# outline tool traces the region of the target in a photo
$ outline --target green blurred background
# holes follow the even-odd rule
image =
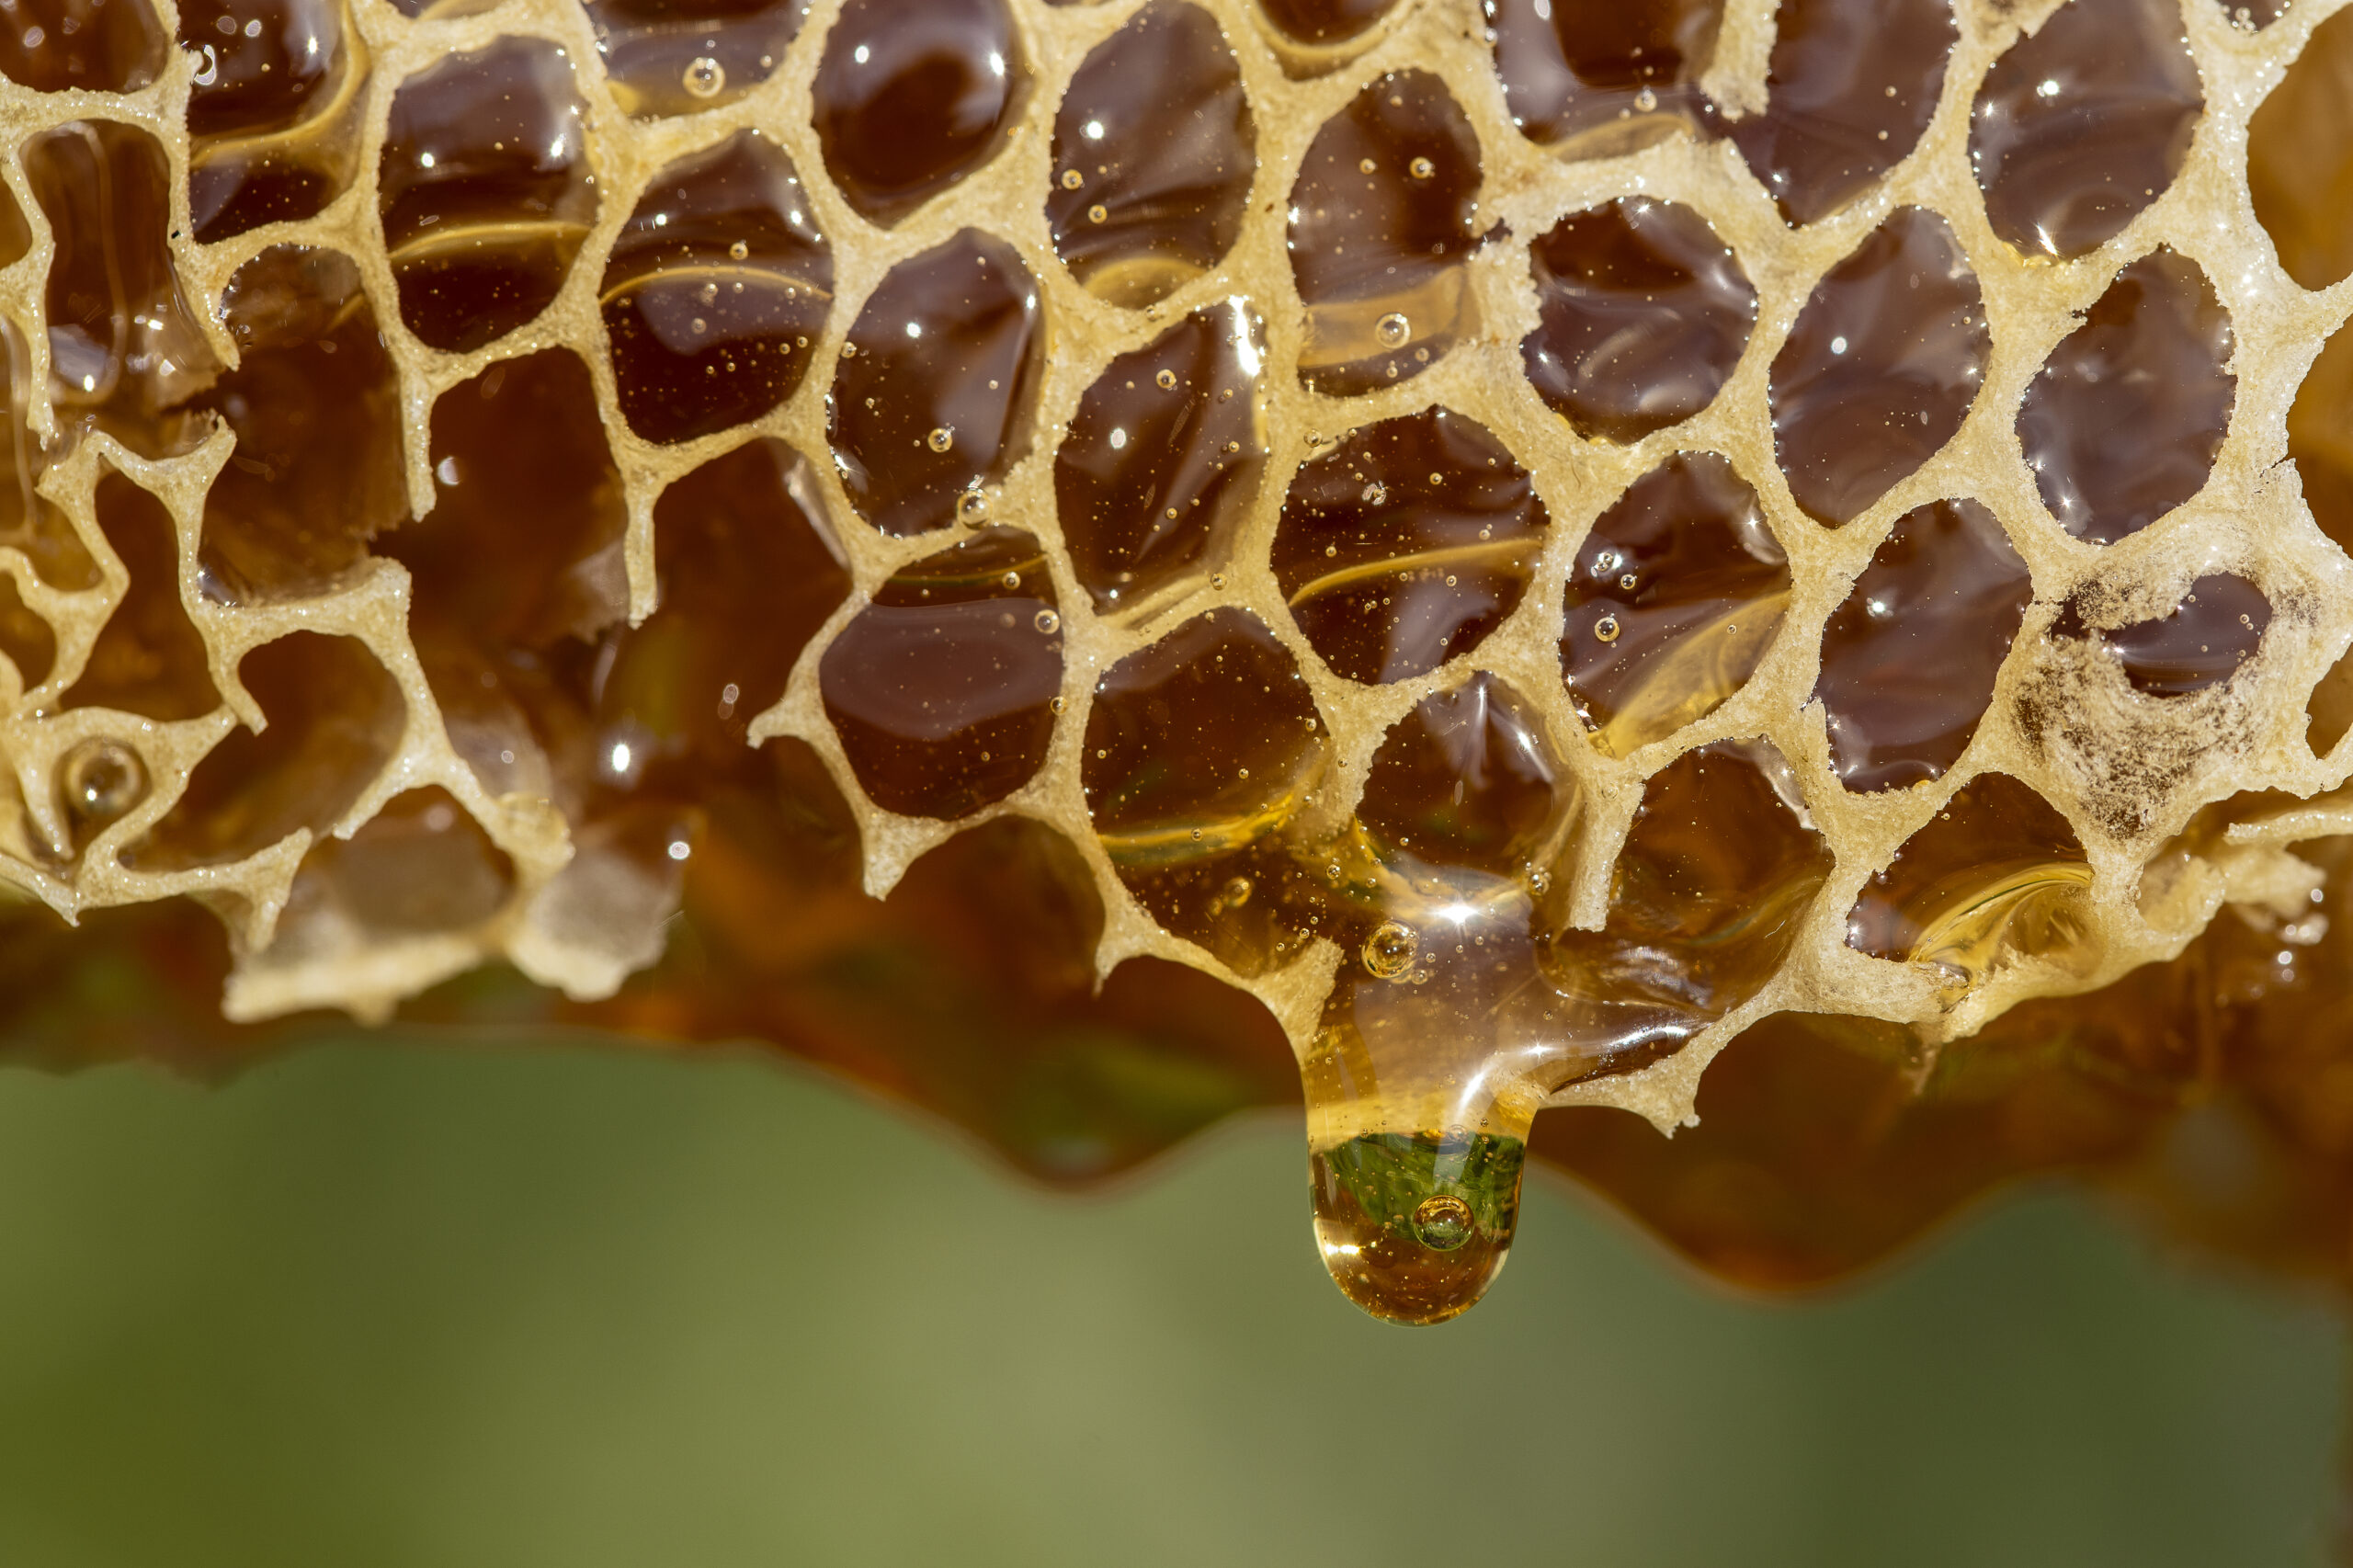
[[[772,1062],[597,1048],[462,1050],[382,1040],[307,1051],[210,1089],[131,1066],[63,1078],[0,1072],[0,1563],[9,1568],[723,1568],[756,1564],[1241,1564],[1465,1559],[1500,1564],[2257,1565],[2320,1562],[2335,1510],[2341,1331],[2325,1304],[2174,1267],[2085,1199],[2042,1192],[1976,1214],[1894,1272],[1825,1301],[1759,1305],[1707,1286],[1576,1191],[1539,1179],[1510,1268],[1480,1310],[1440,1330],[1391,1329],[1345,1305],[1312,1256],[1298,1132],[1280,1118],[1230,1124],[1117,1193],[1076,1199],[1035,1191],[941,1133]]]

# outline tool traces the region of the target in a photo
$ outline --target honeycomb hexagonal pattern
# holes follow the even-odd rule
[[[1076,994],[1256,997],[1302,1064],[1324,1256],[1358,1301],[1417,1322],[1461,1311],[1501,1264],[1537,1108],[1614,1106],[1675,1129],[1728,1042],[1810,1014],[1901,1037],[1908,1083],[2009,1013],[2216,962],[2218,921],[2262,954],[2260,1035],[2345,994],[2326,915],[2353,816],[2353,19],[2333,0],[2234,8],[2207,0],[813,0],[808,5],[28,0],[2,23],[0,279],[15,481],[0,507],[0,881],[64,915],[189,897],[227,924],[233,1019],[334,1005],[369,1017],[492,960],[588,1001],[658,961],[684,903],[741,952],[792,953],[801,905],[754,872],[851,878],[869,898],[1003,899],[1011,956]],[[705,1031],[655,997],[634,1021]]]

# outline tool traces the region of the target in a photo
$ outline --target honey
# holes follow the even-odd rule
[[[2202,1245],[2342,1282],[2353,1153],[2346,1036],[2353,713],[2351,22],[2328,1],[2075,0],[2027,7],[1934,0],[205,0],[163,21],[142,0],[28,0],[0,21],[14,146],[0,176],[0,1008],[17,1055],[57,1062],[149,1053],[207,1071],[299,1036],[307,1012],[598,1026],[677,1044],[756,1039],[942,1117],[1050,1181],[1099,1180],[1246,1105],[1302,1105],[1316,1241],[1342,1291],[1388,1319],[1438,1323],[1478,1301],[1508,1255],[1527,1163],[1575,1171],[1727,1278],[1791,1287],[1859,1269],[1991,1184],[2033,1171],[2094,1172]],[[2215,1190],[2167,1151],[2220,1126],[2268,1174],[2261,1200]]]

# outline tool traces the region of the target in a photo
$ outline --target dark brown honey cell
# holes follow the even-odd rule
[[[1009,244],[967,229],[947,243],[895,267],[869,300],[847,336],[828,403],[828,434],[845,487],[864,519],[884,533],[904,537],[948,526],[972,502],[962,498],[1003,476],[1026,448],[1032,394],[1043,349],[1039,289]]]
[[[2303,494],[2321,529],[2340,548],[2353,554],[2353,331],[2342,327],[2327,340],[2299,390],[2288,415],[2288,451],[2302,479]]]
[[[1315,134],[1292,190],[1288,243],[1293,275],[1307,312],[1307,332],[1300,360],[1302,380],[1318,392],[1345,396],[1410,378],[1476,327],[1477,313],[1463,264],[1483,241],[1475,218],[1481,178],[1478,142],[1470,122],[1438,76],[1409,70],[1376,79]]]
[[[1979,285],[1944,220],[1920,208],[1899,210],[1824,278],[1812,295],[1771,368],[1769,390],[1777,451],[1795,499],[1812,516],[1834,528],[1852,520],[1934,456],[1958,431],[1980,389],[1990,344]]]
[[[829,645],[820,664],[820,684],[826,708],[853,769],[877,806],[908,815],[956,819],[1004,799],[1036,775],[1051,738],[1063,662],[1056,598],[1038,540],[1025,531],[998,528],[899,570]]]
[[[1825,627],[1815,697],[1824,705],[1832,767],[1849,790],[1872,791],[1938,778],[1955,763],[1974,733],[2033,592],[2028,570],[1990,511],[1972,500],[1937,502],[1901,517]]]
[[[2123,268],[2107,292],[2086,312],[2085,323],[2057,347],[2020,402],[2017,432],[2044,502],[2068,533],[2095,543],[2110,544],[2143,528],[2194,496],[2204,484],[2224,437],[2234,400],[2235,379],[2223,369],[2234,347],[2230,319],[2198,264],[2165,248]]]
[[[1313,799],[1327,766],[1326,742],[1313,699],[1287,650],[1264,624],[1246,612],[1221,607],[1187,622],[1159,642],[1120,661],[1097,683],[1082,750],[1081,778],[1094,827],[1124,885],[1162,928],[1198,944],[1245,977],[1267,972],[1299,957],[1312,938],[1297,908],[1298,868],[1283,831]]]
[[[34,137],[25,147],[25,167],[33,194],[48,217],[57,247],[50,267],[46,296],[51,397],[65,415],[93,410],[120,437],[144,451],[174,444],[170,435],[152,429],[156,413],[208,383],[217,366],[182,290],[169,254],[170,175],[163,148],[147,132],[112,121],[76,121]]]
[[[392,937],[470,930],[499,913],[512,893],[513,863],[456,800],[438,786],[397,795],[347,840],[321,837],[306,854],[282,915],[274,957],[312,911],[330,909],[372,935]]]
[[[63,707],[107,707],[165,722],[199,718],[221,705],[210,674],[206,651],[181,599],[176,528],[163,504],[126,477],[109,472],[95,492],[97,523],[108,543],[129,574],[129,587],[100,630],[85,668],[63,698]]]
[[[2341,12],[2316,28],[2302,53],[2251,118],[2248,135],[2247,180],[2256,216],[2275,244],[2282,268],[2307,290],[2327,288],[2353,274],[2353,225],[2345,215],[2353,206],[2353,14]]]
[[[2228,681],[2256,652],[2273,614],[2268,600],[2255,585],[2234,574],[2212,574],[2195,580],[2181,601],[2165,616],[2095,632],[2087,627],[2078,605],[2071,603],[2052,625],[2052,635],[2077,638],[2095,636],[2104,651],[2116,659],[2137,691],[2162,699],[2186,696]]]
[[[1679,453],[1640,480],[1597,518],[1578,553],[1566,586],[1561,665],[1574,702],[1605,755],[1622,756],[1711,712],[1740,689],[1764,657],[1786,611],[1792,581],[1784,552],[1767,528],[1754,492],[1720,455]]]
[[[585,770],[585,735],[558,733],[579,705],[567,686],[572,662],[594,656],[591,640],[623,619],[628,607],[622,544],[627,515],[619,476],[607,449],[587,369],[573,354],[559,349],[498,364],[440,396],[433,407],[430,449],[437,488],[431,511],[376,541],[376,552],[402,562],[414,578],[409,628],[453,744],[494,795],[519,789],[572,804],[570,778]],[[544,750],[576,749],[563,778],[548,775]]]
[[[1473,420],[1439,409],[1381,422],[1353,432],[1328,453],[1302,466],[1284,502],[1269,562],[1293,618],[1332,670],[1353,681],[1381,684],[1419,676],[1475,647],[1519,604],[1541,551],[1548,517],[1527,473],[1495,437]]]
[[[756,766],[745,740],[749,723],[780,699],[801,651],[850,592],[850,576],[803,505],[812,493],[806,465],[782,442],[757,439],[711,460],[668,486],[654,508],[658,609],[622,638],[600,693],[607,736],[631,746],[640,790],[659,790],[691,799],[704,793],[715,771]]]
[[[807,0],[591,0],[586,8],[608,83],[623,112],[641,117],[681,115],[733,103],[766,82],[778,67],[807,13]]]
[[[2095,939],[2083,902],[2092,873],[2079,840],[2065,818],[2029,787],[2004,774],[1985,774],[1967,783],[1928,824],[1909,838],[1888,866],[1868,879],[1848,917],[1847,946],[1880,959],[1927,964],[1954,984],[1971,984],[2013,957],[2064,959]]]
[[[11,266],[28,253],[32,238],[30,226],[13,190],[0,183],[0,267]]]
[[[131,92],[155,80],[165,65],[165,30],[145,0],[21,0],[0,14],[0,71],[10,80],[43,92],[65,91]]]
[[[239,603],[327,589],[367,557],[367,540],[401,522],[407,513],[402,415],[394,371],[355,264],[336,252],[281,245],[266,251],[237,271],[223,296],[223,316],[241,359],[203,394],[199,405],[217,412],[236,436],[235,449],[207,495],[200,563],[208,594]]]
[[[403,82],[392,101],[377,188],[384,237],[399,291],[402,317],[417,337],[433,347],[462,352],[490,342],[536,318],[555,299],[597,212],[598,199],[585,144],[585,112],[566,51],[543,40],[510,39],[478,51],[449,56]]]
[[[2061,257],[2080,256],[2109,241],[2166,190],[2185,162],[2204,105],[2200,80],[2187,46],[2178,0],[2067,0],[2036,32],[2015,44],[1989,71],[1974,105],[1969,147],[1994,232],[2023,253]]]
[[[871,221],[887,226],[982,167],[1006,143],[1006,130],[1017,114],[1029,83],[1015,26],[1006,0],[847,0],[825,43],[812,85],[814,122],[828,170],[850,206]]]
[[[1363,33],[1393,9],[1397,0],[1257,0],[1258,6],[1285,37],[1311,45],[1324,46],[1342,43]]]
[[[1650,779],[1611,876],[1608,915],[1601,931],[1558,930],[1540,938],[1539,959],[1552,984],[1583,1010],[1600,1059],[1582,1075],[1631,1071],[1671,1053],[1699,1030],[1757,994],[1777,972],[1832,865],[1830,850],[1784,791],[1788,767],[1768,746],[1721,743],[1687,753]]]
[[[1949,0],[1782,0],[1767,84],[1768,108],[1730,123],[1729,133],[1789,222],[1808,224],[1843,208],[1910,154],[1929,122],[1941,91],[1948,57],[1958,37]]]
[[[1567,216],[1529,247],[1540,320],[1520,347],[1529,380],[1540,395],[1581,434],[1630,442],[1698,414],[1711,403],[1740,358],[1756,318],[1756,292],[1733,253],[1697,213],[1677,204],[1635,196]]]
[[[179,10],[178,45],[198,56],[186,119],[191,139],[189,200],[193,233],[200,242],[215,242],[270,222],[312,217],[347,188],[357,171],[358,114],[368,62],[365,49],[342,0],[192,0]]]
[[[1214,19],[1193,5],[1158,0],[1089,55],[1071,84],[1057,115],[1051,153],[1056,176],[1045,207],[1057,252],[1089,292],[1132,309],[1154,303],[1221,262],[1237,237],[1255,171],[1255,131],[1234,58]]]
[[[1631,152],[1683,131],[1713,136],[1723,123],[1697,84],[1713,56],[1722,9],[1720,0],[1484,0],[1495,62],[1514,122],[1529,137],[1572,157],[1602,157]]]
[[[1057,510],[1074,570],[1100,612],[1115,612],[1219,562],[1258,491],[1266,455],[1265,407],[1260,378],[1264,357],[1263,324],[1244,301],[1234,300],[1198,311],[1151,344],[1113,361],[1083,398],[1055,461]]]
[[[747,131],[677,162],[657,177],[616,238],[600,291],[621,409],[633,430],[649,440],[676,443],[756,419],[785,400],[801,382],[831,305],[832,254],[810,215],[807,197],[786,153],[756,131]]]
[[[14,576],[0,573],[0,650],[16,667],[21,690],[29,690],[44,682],[54,666],[56,645],[54,633],[48,622],[26,606]]]
[[[14,324],[0,320],[0,369],[6,372],[5,396],[0,401],[0,547],[22,551],[42,581],[56,588],[79,589],[95,586],[101,580],[98,566],[61,509],[35,489],[46,466],[42,451],[28,423],[28,403],[31,382],[29,355]]]
[[[1482,671],[1456,688],[1431,694],[1389,732],[1373,759],[1358,815],[1382,840],[1417,859],[1514,876],[1524,874],[1552,835],[1568,790],[1566,776],[1533,708],[1500,678]]]
[[[244,653],[238,665],[238,680],[264,710],[266,729],[233,731],[197,765],[183,793],[142,843],[124,852],[124,861],[137,869],[157,871],[233,863],[267,848],[303,828],[321,835],[346,813],[398,750],[406,712],[399,686],[362,642],[351,638],[297,632]]]

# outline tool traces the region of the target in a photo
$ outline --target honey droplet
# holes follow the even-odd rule
[[[1361,957],[1367,971],[1381,981],[1396,981],[1411,971],[1419,951],[1418,936],[1412,928],[1394,921],[1388,921],[1377,927],[1362,945]]]
[[[1051,609],[1040,609],[1033,618],[1033,624],[1038,631],[1042,634],[1051,634],[1060,629],[1060,622],[1058,613]]]
[[[1410,339],[1412,329],[1409,318],[1401,312],[1392,312],[1381,316],[1376,324],[1376,337],[1382,347],[1390,348],[1401,347]]]
[[[1475,1227],[1473,1213],[1464,1200],[1446,1193],[1425,1199],[1412,1212],[1411,1222],[1415,1237],[1428,1249],[1444,1252],[1455,1250],[1470,1240]]]
[[[138,753],[112,738],[96,737],[81,742],[66,754],[60,769],[60,792],[65,813],[79,829],[93,831],[122,816],[144,798],[148,789],[147,772]]]
[[[711,99],[724,90],[727,77],[723,66],[715,59],[705,56],[695,58],[686,66],[682,80],[685,90],[693,97],[704,100]]]
[[[945,426],[932,428],[926,438],[926,444],[933,452],[945,453],[953,449],[954,436],[951,428]]]

